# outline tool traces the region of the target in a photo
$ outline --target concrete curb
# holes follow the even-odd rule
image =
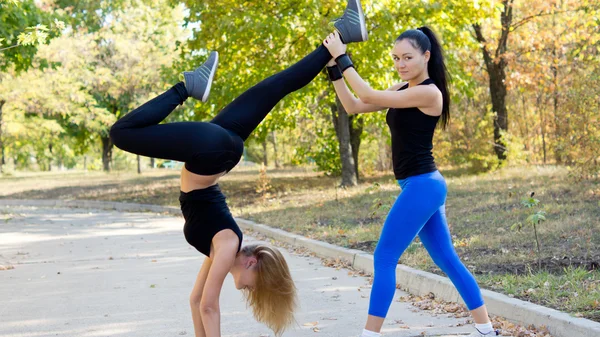
[[[600,323],[585,319],[573,317],[560,311],[509,297],[505,295],[487,290],[481,290],[490,314],[496,315],[524,325],[546,326],[554,337],[589,337],[600,336]],[[373,274],[373,255],[357,250],[348,249],[301,236],[243,219],[236,219],[242,228],[249,229],[278,241],[306,248],[323,258],[338,258],[349,262],[353,268]],[[431,292],[438,298],[445,301],[462,302],[458,293],[448,278],[415,269],[399,264],[396,270],[397,281],[402,288],[415,295],[424,295]],[[129,212],[154,212],[180,216],[180,211],[178,207],[136,204],[132,203],[109,202],[82,200],[24,200],[0,199],[0,206],[8,205],[14,206],[61,207],[102,209]]]
[[[178,207],[168,206],[163,206],[144,204],[129,203],[86,200],[45,200],[47,199],[33,200],[7,199],[0,199],[0,205],[19,206],[48,207],[86,208],[108,210],[113,210],[127,212],[147,212],[166,213],[172,215],[181,216],[181,211]]]

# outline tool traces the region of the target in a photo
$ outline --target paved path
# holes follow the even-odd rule
[[[0,337],[80,336],[84,337],[123,336],[131,337],[194,336],[188,301],[188,296],[203,259],[200,254],[187,244],[183,236],[181,218],[147,213],[123,213],[98,210],[0,206],[0,265],[13,265],[13,270],[0,270]],[[348,270],[324,267],[320,259],[298,255],[284,251],[299,291],[301,307],[297,315],[298,325],[283,336],[357,337],[365,322],[370,290],[367,278],[350,275]],[[394,301],[384,328],[385,336],[464,336],[472,331],[469,326],[455,327],[466,320],[443,315],[433,316],[427,312],[417,310],[408,303]],[[259,337],[274,336],[270,330],[253,319],[239,292],[234,289],[232,278],[227,277],[221,298],[223,337],[246,336]],[[257,241],[251,237],[246,237],[246,243]],[[398,291],[395,298],[408,294]]]

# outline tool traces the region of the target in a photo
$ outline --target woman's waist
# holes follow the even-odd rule
[[[180,194],[179,198],[180,202],[190,201],[207,202],[225,202],[226,198],[222,192],[218,184],[214,184],[205,188],[199,188],[195,189],[185,192],[180,189]]]
[[[444,177],[435,167],[431,171],[410,175],[406,177],[397,180],[398,184],[402,187],[403,191],[409,183],[422,184],[420,183],[431,184],[442,184],[445,188],[446,184]]]

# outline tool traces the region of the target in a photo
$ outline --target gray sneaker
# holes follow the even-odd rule
[[[360,0],[349,0],[343,16],[339,18],[335,21],[334,25],[340,34],[343,43],[360,42],[368,40],[368,35],[365,23],[365,19]]]
[[[216,71],[218,63],[218,52],[213,51],[206,62],[195,70],[190,72],[184,72],[185,84],[189,97],[190,96],[203,102],[207,100],[209,95],[215,71]]]

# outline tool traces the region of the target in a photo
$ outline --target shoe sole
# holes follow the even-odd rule
[[[216,59],[212,68],[210,74],[207,84],[207,86],[201,100],[202,102],[206,102],[208,98],[210,91],[214,75],[216,71],[218,65],[218,61],[219,57],[218,53],[216,53]]]
[[[359,16],[361,32],[362,41],[366,41],[368,38],[368,36],[366,28],[365,19],[362,7],[360,0],[354,0],[357,7]]]
[[[362,42],[368,40],[368,34],[366,28],[364,13],[362,9],[362,4],[361,6],[360,0],[349,0],[349,6],[348,5],[347,10],[349,9],[357,15],[359,23],[360,29],[360,40],[349,41],[351,42]],[[350,33],[349,27],[345,27],[345,32]],[[351,4],[355,4],[356,10],[350,8],[352,8]],[[349,17],[345,18],[351,23],[352,19]],[[356,17],[353,18],[356,19]],[[340,29],[337,30],[340,31]]]

